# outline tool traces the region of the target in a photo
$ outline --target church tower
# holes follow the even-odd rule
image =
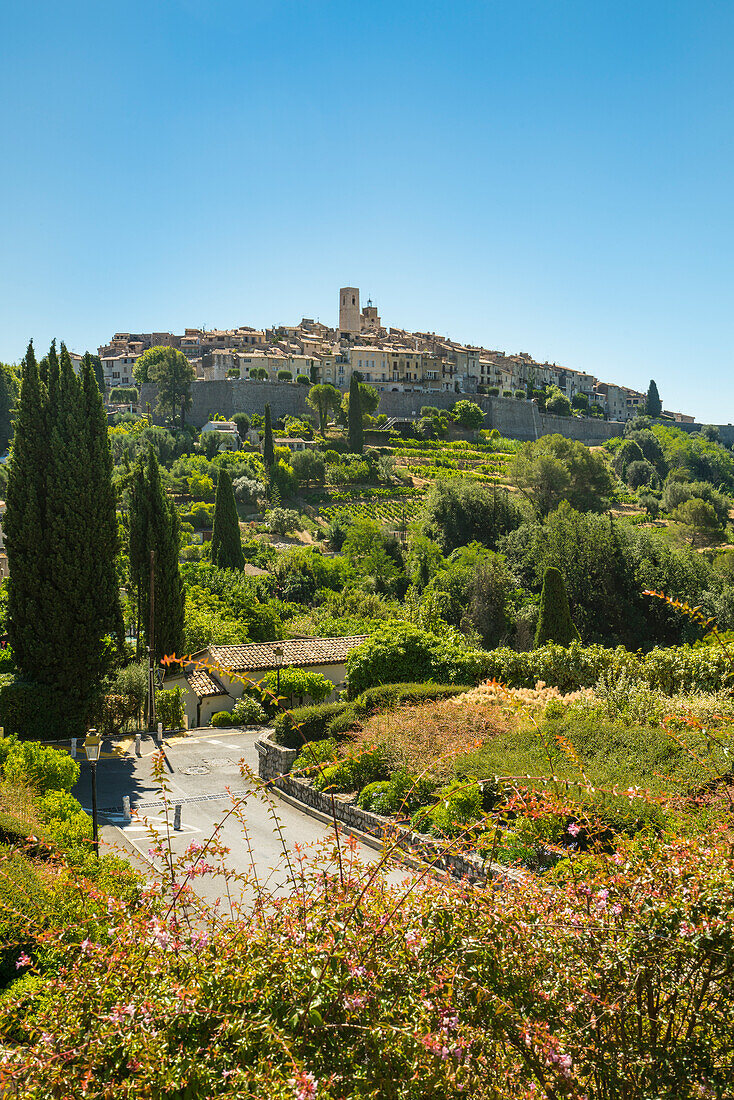
[[[340,288],[339,329],[340,335],[359,335],[361,327],[361,319],[359,289],[351,287]]]

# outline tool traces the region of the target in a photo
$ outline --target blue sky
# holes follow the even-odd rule
[[[522,351],[642,389],[655,377],[665,406],[691,412],[704,422],[734,422],[732,339],[734,6],[724,0],[564,0],[455,2],[292,0],[113,0],[0,5],[0,359],[18,360],[32,335],[41,349],[55,336],[77,350],[95,347],[116,331],[293,323],[305,315],[336,323],[338,286],[356,285],[374,300],[387,324],[437,332],[505,351]]]

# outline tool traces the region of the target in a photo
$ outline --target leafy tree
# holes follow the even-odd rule
[[[100,393],[104,394],[105,390],[105,385],[103,368],[100,356],[94,353],[86,352],[82,359],[82,365],[84,366],[88,360],[91,364]]]
[[[459,427],[469,430],[478,430],[484,423],[485,415],[480,406],[473,402],[466,400],[459,400],[454,405],[451,413],[452,417]]]
[[[478,541],[491,548],[495,547],[499,537],[519,526],[523,519],[522,512],[506,491],[480,484],[471,480],[459,477],[435,481],[428,493],[423,512],[423,532],[438,542],[445,553],[474,541]]]
[[[291,466],[295,476],[300,484],[304,484],[307,488],[313,483],[323,483],[325,475],[325,464],[322,456],[309,449],[304,451],[293,453],[291,460]]]
[[[80,378],[75,375],[67,349],[62,345],[60,358],[53,345],[45,362],[42,382],[31,344],[25,358],[12,465],[8,487],[5,529],[10,570],[9,599],[9,631],[17,666],[25,678],[48,687],[64,705],[65,719],[75,732],[80,731],[114,655],[115,643],[122,643],[122,624],[116,576],[117,526],[106,418],[91,364],[87,362]]]
[[[236,505],[230,475],[223,467],[219,473],[216,496],[211,545],[211,563],[219,568],[244,569],[244,560]]]
[[[612,490],[612,480],[603,457],[598,453],[593,452],[581,442],[567,439],[558,434],[543,437],[536,442],[523,444],[510,464],[510,474],[517,487],[532,503],[539,515],[547,515],[565,500],[580,511],[602,511],[608,507]]]
[[[274,464],[275,458],[270,405],[268,402],[265,406],[264,438],[263,447],[263,459],[266,469],[270,469]]]
[[[517,586],[507,567],[505,558],[501,555],[490,551],[481,556],[468,587],[467,619],[478,632],[484,645],[491,648],[501,644],[506,641],[512,630],[517,593]]]
[[[340,409],[342,398],[340,391],[330,384],[315,384],[310,389],[306,400],[308,404],[318,415],[320,430],[322,434],[327,430],[330,414]]]
[[[655,433],[649,429],[643,429],[631,433],[627,438],[636,443],[640,449],[644,457],[655,469],[660,478],[664,479],[668,472],[668,465],[660,442]]]
[[[556,386],[552,386],[546,398],[545,405],[545,412],[559,416],[570,416],[572,411],[570,402],[567,396]]]
[[[154,347],[144,352],[134,364],[133,375],[138,383],[149,382],[156,384],[158,391],[157,412],[172,422],[180,413],[180,425],[183,430],[186,414],[192,403],[191,386],[195,378],[195,370],[184,354],[177,349],[169,347]]]
[[[250,427],[250,417],[244,413],[237,413],[233,415],[232,420],[236,426],[241,440],[246,441]]]
[[[353,374],[350,383],[350,387],[348,407],[348,440],[350,453],[361,454],[364,450],[364,433],[362,419],[362,408],[360,390],[360,384],[355,373]]]
[[[655,470],[647,460],[633,462],[628,466],[626,474],[626,479],[629,486],[633,489],[637,489],[643,486],[648,486],[657,481]]]
[[[539,616],[535,638],[535,649],[549,643],[554,643],[565,646],[580,638],[572,620],[566,591],[562,575],[559,570],[553,567],[547,567],[544,573]]]
[[[588,415],[589,409],[589,399],[587,394],[578,392],[571,398],[571,405],[573,409]]]
[[[379,393],[374,387],[362,381],[362,377],[359,371],[354,371],[352,376],[357,382],[359,389],[362,423],[364,424],[365,418],[374,414],[379,405]],[[351,379],[350,382],[350,390],[342,396],[340,415],[339,419],[344,423],[348,423],[351,389]]]
[[[375,521],[364,517],[357,517],[349,527],[343,546],[343,552],[351,564],[369,579],[370,584],[377,593],[385,593],[393,590],[402,571],[402,554],[398,543],[393,537],[386,534]]]
[[[679,505],[670,517],[681,526],[682,532],[692,546],[710,546],[723,542],[724,532],[712,505],[697,497],[693,497]]]
[[[656,418],[660,416],[662,411],[662,406],[655,380],[650,380],[646,398],[645,409],[646,414],[651,417]]]
[[[630,465],[634,463],[639,463],[645,461],[645,455],[636,440],[629,438],[623,440],[614,454],[613,465],[615,471],[622,480],[627,481],[627,471]]]
[[[184,592],[179,570],[179,517],[176,507],[164,492],[158,463],[154,450],[150,447],[146,461],[139,459],[133,472],[129,506],[129,563],[132,588],[138,595],[139,618],[147,642],[149,631],[149,593],[150,551],[155,550],[154,585],[154,634],[153,645],[155,658],[159,660],[166,654],[181,653],[183,645],[184,605]]]

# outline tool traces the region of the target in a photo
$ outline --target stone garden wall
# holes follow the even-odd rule
[[[473,853],[447,853],[435,839],[398,824],[392,819],[361,809],[356,803],[354,796],[334,795],[333,802],[331,795],[317,791],[308,780],[296,778],[288,774],[299,750],[280,748],[266,732],[255,744],[259,759],[259,776],[293,799],[345,825],[382,841],[389,837],[406,854],[427,862],[459,879],[467,880],[473,884],[484,885],[490,879],[521,879],[521,875],[497,864],[490,865]]]

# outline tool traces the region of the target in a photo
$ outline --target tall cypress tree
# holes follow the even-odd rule
[[[47,394],[39,373],[32,342],[28,346],[22,366],[21,387],[7,491],[7,506],[4,527],[9,569],[8,600],[8,630],[16,664],[23,675],[30,679],[39,679],[44,667],[37,645],[43,636],[47,611],[44,598],[47,594],[45,504],[46,500],[46,472],[48,456],[45,417]]]
[[[122,621],[115,572],[117,541],[115,509],[106,421],[101,407],[85,404],[84,388],[74,373],[67,349],[62,345],[60,358],[53,345],[43,367],[49,386],[42,384],[30,347],[25,361],[8,498],[10,589],[10,632],[18,666],[24,676],[50,688],[71,731],[82,731],[88,711],[114,656],[114,640],[122,642]]]
[[[211,562],[219,568],[244,569],[244,559],[235,500],[231,479],[227,471],[221,467],[219,474],[216,494],[211,545]]]
[[[350,452],[354,454],[362,454],[364,449],[364,433],[362,419],[361,397],[357,375],[353,372],[350,383],[348,414],[348,439]]]
[[[134,591],[139,594],[141,623],[147,642],[149,631],[149,589],[150,551],[155,550],[154,589],[154,634],[153,647],[156,660],[160,660],[164,655],[180,654],[183,646],[184,592],[179,569],[180,523],[177,510],[164,492],[155,451],[150,447],[147,460],[139,459],[133,474],[130,496],[130,540],[129,555],[131,580]]]
[[[4,453],[8,448],[12,434],[13,385],[6,369],[0,364],[0,452]]]
[[[655,418],[659,417],[662,411],[662,405],[657,386],[654,380],[650,380],[647,393],[645,410],[648,415]]]
[[[551,642],[566,646],[580,637],[572,621],[565,584],[561,573],[556,567],[546,567],[544,574],[539,617],[535,638],[535,649]]]
[[[270,404],[266,402],[265,409],[264,438],[263,455],[263,459],[265,466],[268,470],[273,466],[275,461],[273,435],[272,429]]]

